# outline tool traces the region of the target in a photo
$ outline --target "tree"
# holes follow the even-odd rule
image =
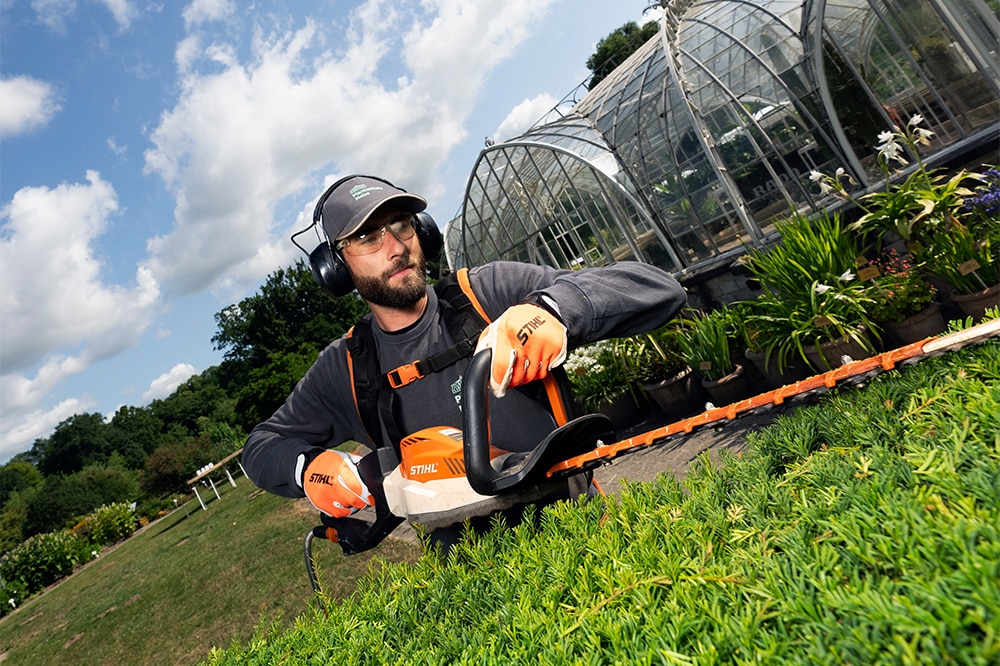
[[[21,461],[12,460],[0,467],[0,506],[4,505],[12,493],[22,491],[40,485],[43,480],[43,476],[39,470],[31,464]]]
[[[238,424],[247,430],[273,413],[315,359],[319,351],[344,334],[367,310],[367,304],[355,293],[334,300],[317,285],[305,263],[299,260],[293,267],[279,269],[268,277],[259,292],[216,314],[217,331],[212,339],[216,349],[224,350],[224,360],[218,371],[219,382],[235,400]]]
[[[120,458],[113,457],[110,464],[92,464],[73,474],[66,475],[60,474],[48,476],[27,501],[27,513],[24,525],[24,537],[57,530],[66,527],[71,520],[82,516],[103,505],[118,502],[130,502],[137,499],[139,491],[138,480],[135,473],[125,469]]]
[[[33,448],[38,447],[38,469],[46,476],[58,474],[70,474],[78,471],[88,464],[106,462],[111,452],[111,446],[108,438],[109,432],[101,413],[76,414],[59,423],[50,437],[45,440],[37,440]]]
[[[184,490],[186,481],[194,476],[197,469],[211,461],[213,449],[210,435],[206,434],[195,438],[191,438],[160,447],[149,456],[141,481],[141,487],[148,495],[157,496]]]
[[[646,22],[641,28],[633,21],[629,21],[598,42],[595,52],[588,58],[586,65],[593,74],[588,84],[588,90],[592,90],[601,81],[659,31],[659,24],[655,21]]]
[[[119,451],[126,459],[129,469],[141,469],[144,465],[146,456],[160,446],[163,430],[163,422],[147,407],[122,406],[115,414],[110,423],[114,432],[112,436],[115,442],[115,450]],[[142,458],[136,466],[126,451],[130,450],[135,447],[143,452]]]

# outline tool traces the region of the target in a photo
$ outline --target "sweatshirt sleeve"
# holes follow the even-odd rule
[[[334,446],[357,436],[350,424],[354,405],[345,403],[340,387],[349,384],[346,362],[340,362],[345,355],[340,340],[330,345],[323,351],[283,404],[271,417],[254,428],[245,443],[242,458],[243,466],[249,478],[259,487],[280,496],[295,498],[305,496],[298,478],[304,465],[328,446]]]
[[[470,270],[473,288],[491,319],[496,319],[504,310],[532,296],[544,295],[557,309],[560,317],[567,328],[570,348],[603,339],[628,336],[652,330],[664,324],[676,315],[686,302],[687,298],[685,291],[674,277],[657,267],[639,262],[618,262],[607,266],[574,270],[564,270],[513,262],[498,262]]]

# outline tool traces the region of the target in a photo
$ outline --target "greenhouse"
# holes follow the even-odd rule
[[[918,119],[934,136],[919,156],[925,164],[944,166],[996,163],[1000,138],[1000,25],[996,0],[988,5],[981,0],[679,0],[663,3],[660,32],[578,100],[572,94],[542,121],[520,136],[485,147],[470,175],[461,211],[445,230],[447,260],[452,269],[502,259],[571,268],[628,259],[651,263],[683,276],[731,262],[747,244],[763,244],[773,237],[774,222],[794,211],[830,210],[839,204],[809,176],[843,169],[859,193],[884,185],[885,173],[875,156],[879,133]]]

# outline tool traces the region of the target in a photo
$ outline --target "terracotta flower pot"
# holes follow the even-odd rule
[[[703,379],[701,383],[703,387],[709,394],[711,401],[716,407],[726,406],[744,399],[750,396],[752,392],[744,377],[743,365],[737,364],[733,372],[717,380]]]
[[[821,357],[814,345],[805,346],[805,352],[810,364],[820,373],[839,367],[843,364],[842,361],[845,356],[850,357],[852,361],[868,358],[872,354],[856,341],[845,338],[840,338],[820,344]],[[867,334],[863,335],[867,342]]]
[[[805,366],[804,362],[793,359],[786,365],[783,371],[778,370],[777,354],[772,355],[769,363],[765,363],[766,356],[765,352],[755,352],[748,349],[744,353],[747,359],[752,362],[773,388],[777,388],[794,383],[808,377],[813,374],[811,369]]]
[[[1000,283],[984,290],[968,294],[953,293],[951,299],[965,314],[972,317],[976,322],[984,318],[986,307],[995,307],[1000,306]]]
[[[695,399],[700,390],[693,383],[693,369],[687,366],[685,369],[673,376],[659,382],[646,383],[642,385],[643,390],[664,413],[669,416],[680,416],[691,412],[696,409]]]
[[[884,324],[886,330],[898,344],[903,345],[910,344],[941,333],[946,330],[947,325],[940,311],[940,304],[934,301],[925,309],[905,319],[901,322],[888,322]]]

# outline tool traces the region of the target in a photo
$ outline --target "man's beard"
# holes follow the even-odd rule
[[[407,309],[417,304],[426,293],[426,261],[420,253],[411,266],[410,254],[406,253],[395,264],[380,277],[354,277],[355,286],[359,294],[367,301],[376,305],[398,309]],[[393,287],[388,284],[390,276],[408,267],[412,267],[415,271],[401,286]]]

